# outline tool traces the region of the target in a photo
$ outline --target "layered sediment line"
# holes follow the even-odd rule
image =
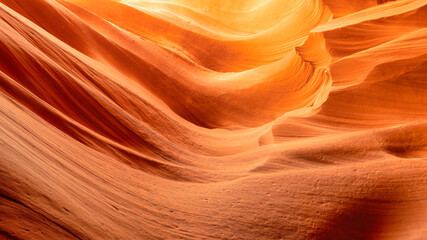
[[[8,239],[422,239],[426,236],[427,198],[427,84],[427,5],[423,0],[368,1],[294,0],[243,1],[141,0],[124,1],[108,0],[0,0],[0,237]]]

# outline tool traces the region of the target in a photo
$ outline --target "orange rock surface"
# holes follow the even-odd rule
[[[423,0],[372,1],[368,0],[122,0],[0,0],[0,239],[401,239],[410,240],[427,239],[427,2]]]

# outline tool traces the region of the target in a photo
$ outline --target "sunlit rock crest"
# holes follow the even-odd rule
[[[7,239],[424,239],[427,235],[427,60],[427,4],[425,0],[376,1],[292,0],[155,0],[0,0],[0,237]]]

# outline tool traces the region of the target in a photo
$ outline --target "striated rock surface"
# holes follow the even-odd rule
[[[122,0],[0,0],[0,239],[414,239],[427,239],[427,2],[423,0],[374,1],[302,0]]]

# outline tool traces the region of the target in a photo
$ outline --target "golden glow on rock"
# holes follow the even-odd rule
[[[0,0],[0,236],[9,239],[367,239],[423,239],[426,235],[427,199],[427,3],[423,0],[375,1],[297,0]]]

